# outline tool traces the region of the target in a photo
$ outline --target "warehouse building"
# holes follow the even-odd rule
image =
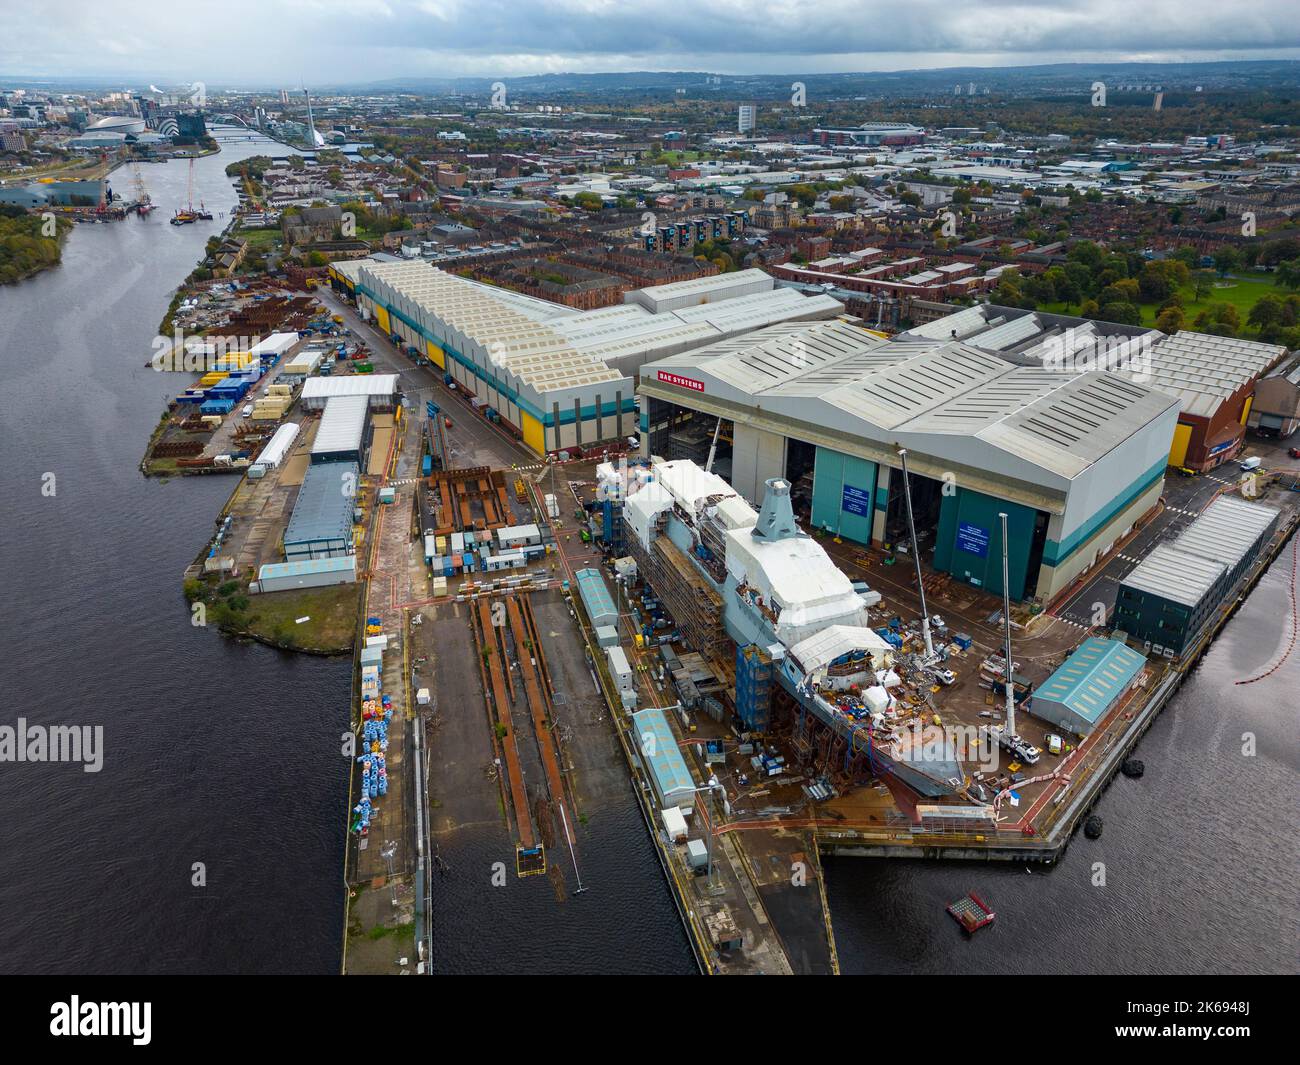
[[[336,397],[353,396],[367,396],[371,410],[393,410],[399,401],[398,374],[350,374],[337,377],[310,377],[303,383],[299,402],[304,411],[323,410],[329,400]]]
[[[268,563],[259,567],[257,581],[250,587],[250,591],[262,593],[356,583],[356,555],[350,554],[342,556],[305,559],[281,563]]]
[[[1194,645],[1276,528],[1281,513],[1275,508],[1227,496],[1215,500],[1174,540],[1156,546],[1120,583],[1113,620],[1114,627],[1141,641],[1149,652],[1175,658]]]
[[[1260,380],[1256,386],[1254,401],[1249,412],[1247,426],[1263,436],[1285,439],[1293,435],[1300,426],[1300,355],[1294,355],[1288,361]]]
[[[1090,637],[1033,693],[1032,714],[1080,737],[1088,736],[1101,720],[1141,678],[1147,659],[1120,640]]]
[[[632,714],[637,746],[647,767],[661,809],[675,807],[689,815],[695,803],[695,783],[663,711],[657,708],[648,708]]]
[[[1285,346],[1183,331],[1168,337],[1160,331],[988,304],[969,308],[902,333],[898,339],[960,340],[978,349],[996,352],[1017,363],[1064,369],[1090,366],[1117,373],[1178,399],[1180,409],[1169,447],[1168,465],[1204,472],[1226,463],[1240,453],[1259,379],[1285,356]]]
[[[328,462],[309,465],[282,540],[287,561],[336,557],[353,553],[352,520],[361,467],[356,462]]]
[[[264,475],[267,470],[278,468],[291,452],[299,432],[299,424],[286,421],[279,426],[259,455],[254,466],[261,468],[261,473],[256,476]]]
[[[450,274],[422,262],[385,263],[365,261],[358,267],[355,291],[358,309],[398,342],[418,349],[462,388],[497,413],[539,455],[622,439],[635,431],[637,406],[632,376],[645,362],[698,348],[778,322],[828,318],[842,313],[843,305],[824,295],[806,297],[792,290],[776,289],[772,277],[755,270],[629,292],[625,304],[584,312]]]
[[[373,431],[369,415],[368,397],[364,395],[334,396],[326,404],[311,450],[310,460],[313,465],[324,463],[352,463],[365,468]]]
[[[1179,401],[1115,373],[1053,369],[1022,363],[958,340],[913,339],[885,341],[847,320],[777,325],[641,368],[642,441],[650,453],[676,459],[675,444],[694,428],[694,439],[718,437],[715,466],[746,499],[760,504],[768,478],[784,478],[793,486],[792,500],[814,527],[860,543],[895,544],[907,537],[899,448],[907,448],[912,496],[923,560],[958,579],[999,594],[1002,586],[999,512],[1009,515],[1011,596],[1049,601],[1086,570],[1158,502]]]
[[[600,570],[593,568],[586,568],[576,572],[575,579],[582,602],[593,628],[618,625],[618,610],[605,579]]]

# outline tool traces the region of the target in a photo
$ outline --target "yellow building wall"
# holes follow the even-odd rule
[[[379,329],[386,335],[391,335],[390,318],[387,310],[381,306],[375,304],[375,308],[376,321]]]
[[[426,344],[428,356],[437,366],[445,371],[445,353],[438,345],[431,341],[426,340]]]
[[[1191,426],[1180,423],[1176,425],[1169,460],[1171,466],[1179,467],[1184,465],[1191,434]]]
[[[546,450],[544,428],[541,422],[526,412],[520,410],[521,427],[524,443],[531,449],[539,455],[544,455]]]

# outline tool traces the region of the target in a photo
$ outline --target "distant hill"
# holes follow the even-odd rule
[[[1085,91],[1094,79],[1113,84],[1159,85],[1162,89],[1203,90],[1293,88],[1300,92],[1300,61],[1265,60],[1191,63],[1095,62],[1007,67],[958,67],[929,70],[824,74],[716,75],[701,71],[639,71],[616,73],[562,73],[496,78],[397,78],[360,84],[319,87],[345,93],[484,94],[499,80],[518,96],[670,93],[682,88],[690,98],[751,96],[757,99],[788,97],[792,81],[802,81],[810,92],[842,98],[855,95],[925,95],[951,92],[960,83],[966,92],[973,81],[977,91],[1032,93],[1071,90]]]
[[[516,96],[668,96],[683,88],[687,98],[751,98],[756,100],[788,98],[792,81],[799,81],[821,98],[850,98],[856,96],[921,96],[952,93],[959,83],[965,92],[973,81],[978,92],[1025,95],[1062,92],[1086,92],[1093,80],[1105,80],[1109,88],[1120,84],[1157,85],[1167,91],[1275,89],[1294,89],[1300,95],[1300,60],[1257,60],[1183,63],[1129,62],[1093,62],[994,67],[965,67],[887,72],[867,72],[716,75],[703,71],[643,71],[592,73],[558,73],[512,77],[402,77],[364,82],[311,83],[313,93],[364,94],[408,93],[424,95],[487,94],[498,79]],[[0,86],[70,91],[125,87],[131,79],[92,77],[37,78],[7,76],[0,70]],[[281,84],[233,80],[218,75],[208,79],[209,87],[276,92]],[[150,80],[142,76],[136,88],[146,89]]]

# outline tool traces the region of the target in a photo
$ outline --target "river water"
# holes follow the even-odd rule
[[[188,163],[148,164],[140,168],[158,209],[151,219],[79,227],[67,242],[61,267],[0,292],[0,575],[0,637],[10,669],[10,699],[0,722],[103,726],[103,769],[89,774],[76,765],[0,764],[0,798],[7,822],[0,863],[0,972],[337,972],[343,931],[343,844],[347,766],[337,752],[348,719],[350,662],[288,655],[189,626],[179,576],[204,544],[232,484],[226,477],[147,480],[137,470],[146,437],[182,379],[146,369],[153,336],[173,292],[236,201],[224,165],[253,153],[282,154],[277,144],[237,139],[194,166],[195,194],[218,218],[177,228],[166,221],[186,197]],[[1116,781],[1099,806],[1107,831],[1095,844],[1078,838],[1055,870],[844,860],[828,863],[829,897],[845,972],[1251,971],[1293,968],[1296,920],[1294,692],[1300,679],[1295,659],[1268,681],[1242,689],[1230,682],[1268,660],[1279,645],[1291,564],[1285,555],[1142,743],[1146,778]],[[592,830],[600,880],[619,907],[595,920],[581,908],[604,905],[597,890],[564,907],[518,891],[516,904],[451,880],[436,887],[439,963],[448,971],[692,971],[689,949],[630,795]],[[974,887],[1000,911],[997,927],[966,943],[942,906]],[[1246,760],[1239,752],[1244,731],[1258,734],[1258,754]],[[1091,886],[1095,861],[1106,863],[1106,887]],[[112,184],[129,197],[130,173],[118,170]]]
[[[0,865],[0,967],[10,972],[335,972],[341,952],[343,840],[347,770],[337,742],[349,719],[350,661],[296,657],[192,627],[180,590],[180,574],[202,548],[233,482],[227,477],[146,480],[137,469],[150,430],[184,378],[146,369],[155,332],[172,295],[236,201],[224,165],[266,147],[244,141],[195,164],[195,194],[218,218],[178,228],[167,221],[186,196],[188,163],[146,164],[140,168],[158,209],[150,219],[77,227],[65,245],[62,266],[0,293],[0,494],[2,498],[0,639],[11,678],[1,723],[102,725],[103,768],[93,775],[74,765],[0,764],[0,803],[6,822]],[[111,180],[118,194],[130,196],[130,172],[119,169]],[[207,886],[195,886],[195,863],[201,863]]]
[[[1076,834],[1063,859],[1049,870],[997,863],[835,860],[826,863],[830,902],[842,970],[847,973],[1120,973],[1125,974],[1294,972],[1300,932],[1300,864],[1294,830],[1300,775],[1300,751],[1295,742],[1300,681],[1300,649],[1276,672],[1259,683],[1239,686],[1234,681],[1255,676],[1275,660],[1288,640],[1293,551],[1288,546],[1143,738],[1135,753],[1147,767],[1142,779],[1116,778],[1095,807],[1105,829],[1096,842]],[[968,939],[943,907],[973,889],[998,913],[996,924]],[[1242,754],[1253,734],[1255,754]]]

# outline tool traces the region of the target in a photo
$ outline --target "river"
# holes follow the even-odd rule
[[[187,161],[140,166],[158,210],[149,219],[77,227],[65,245],[62,265],[17,286],[0,288],[0,492],[4,500],[0,561],[4,590],[0,636],[12,674],[1,722],[103,726],[103,770],[92,774],[68,764],[0,764],[0,801],[6,817],[5,845],[0,850],[0,968],[9,972],[337,972],[343,927],[343,840],[347,770],[337,739],[349,722],[350,661],[296,657],[192,627],[180,589],[180,575],[205,543],[233,482],[227,476],[148,481],[137,469],[149,433],[183,378],[146,369],[153,338],[174,289],[201,257],[206,238],[222,229],[236,198],[224,166],[268,146],[243,140],[195,163],[195,196],[218,218],[178,228],[167,221],[186,196]],[[130,195],[130,172],[118,169],[111,181],[119,195]]]
[[[1293,973],[1300,934],[1300,863],[1293,835],[1300,771],[1295,693],[1300,689],[1300,650],[1279,670],[1258,684],[1235,684],[1263,671],[1284,649],[1288,639],[1293,554],[1286,548],[1137,746],[1147,771],[1141,779],[1116,778],[1095,806],[1105,830],[1096,842],[1076,834],[1062,860],[1050,869],[993,863],[837,859],[827,862],[829,897],[842,971],[850,973],[1058,974]],[[996,924],[968,939],[943,907],[973,889],[998,913]],[[1246,734],[1255,736],[1255,754],[1243,755]]]

